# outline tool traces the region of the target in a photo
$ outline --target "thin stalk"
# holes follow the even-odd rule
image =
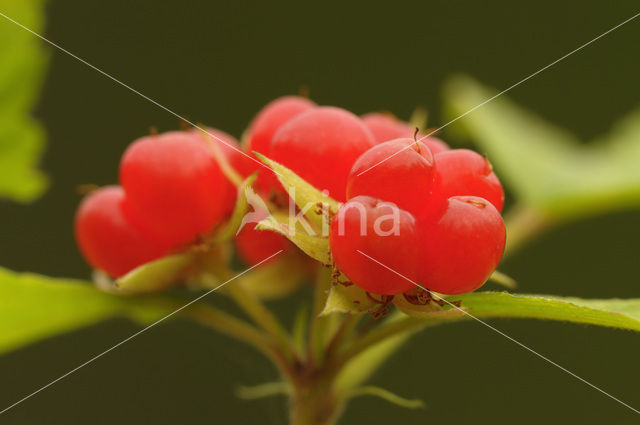
[[[505,223],[507,230],[507,244],[505,250],[504,256],[511,254],[543,233],[556,224],[552,219],[537,211],[524,205],[520,204],[511,208],[504,218]]]
[[[431,320],[406,316],[397,320],[393,320],[386,324],[375,329],[356,340],[338,356],[332,367],[339,369],[351,360],[368,349],[382,342],[388,338],[408,332],[412,332],[440,322],[436,320]]]
[[[327,317],[319,316],[325,304],[327,296],[325,292],[329,287],[331,283],[331,270],[323,267],[321,267],[318,271],[314,285],[312,318],[310,319],[308,350],[308,361],[312,364],[319,364],[322,360],[323,354],[324,336]]]
[[[362,316],[358,314],[345,314],[339,327],[327,346],[325,354],[325,359],[331,359],[335,354],[335,353],[340,351],[343,345],[350,337],[357,326]]]
[[[291,359],[295,351],[292,341],[288,333],[276,318],[253,293],[245,290],[241,281],[226,287],[226,292],[231,298],[252,320],[255,324],[259,326],[272,336],[282,346],[283,352],[287,359]]]
[[[206,274],[200,277],[204,287],[216,287],[220,284],[218,280],[231,280],[236,279],[236,281],[230,283],[224,287],[224,291],[244,313],[248,315],[254,323],[266,331],[276,340],[280,342],[287,358],[291,358],[294,352],[293,343],[287,332],[274,315],[269,311],[255,294],[246,290],[243,284],[244,277],[233,272],[228,268],[226,255],[213,255],[215,252],[208,252],[201,259],[200,267],[205,271],[216,277],[213,283],[206,281]]]
[[[294,373],[290,365],[281,351],[277,343],[270,336],[263,333],[254,327],[245,322],[215,308],[205,304],[196,304],[181,312],[181,316],[192,320],[203,325],[232,338],[245,343],[253,347],[263,354],[276,365],[285,376],[291,377]]]

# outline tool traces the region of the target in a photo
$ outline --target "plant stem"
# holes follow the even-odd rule
[[[334,356],[336,352],[339,352],[342,346],[351,335],[354,330],[357,326],[362,316],[358,314],[345,314],[339,327],[327,346],[325,354],[325,359],[330,359]]]
[[[533,209],[522,204],[518,204],[511,208],[504,218],[505,223],[507,230],[507,247],[506,245],[504,256],[511,254],[521,247],[529,242],[556,224],[552,219]]]
[[[327,322],[327,317],[321,317],[320,314],[326,302],[326,292],[329,288],[331,284],[331,270],[323,267],[319,269],[314,283],[313,300],[313,307],[309,330],[308,355],[309,362],[319,364],[322,360],[323,354],[324,336],[325,326]]]
[[[287,361],[284,355],[280,350],[277,343],[269,336],[264,334],[252,326],[232,316],[206,304],[196,304],[181,312],[181,316],[192,320],[230,337],[247,344],[255,348],[262,353],[276,365],[284,375],[290,377],[294,375],[291,366]]]
[[[294,354],[294,347],[288,333],[275,317],[253,293],[245,290],[240,281],[226,287],[227,293],[240,308],[252,319],[254,323],[261,327],[280,343],[284,354],[290,360]]]
[[[397,336],[404,333],[418,330],[433,324],[439,323],[440,321],[406,316],[404,314],[392,317],[387,323],[366,334],[349,346],[336,360],[334,368],[339,369],[361,353],[390,337]]]
[[[332,387],[333,375],[329,375],[323,372],[315,375],[309,379],[297,383],[291,396],[290,425],[334,425],[344,408],[342,401],[335,397]]]

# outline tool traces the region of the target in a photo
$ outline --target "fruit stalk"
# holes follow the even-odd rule
[[[302,378],[294,385],[291,397],[290,412],[290,425],[331,425],[336,424],[338,419],[344,408],[343,402],[337,398],[332,389],[333,375],[327,376],[327,374],[318,372]]]
[[[557,223],[553,222],[550,218],[535,210],[524,205],[514,205],[505,216],[504,220],[507,230],[508,237],[505,249],[504,257],[513,253],[522,246],[526,245],[532,240],[539,236]]]

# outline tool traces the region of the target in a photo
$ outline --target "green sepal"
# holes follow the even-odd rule
[[[185,280],[196,255],[189,252],[175,255],[170,255],[142,265],[136,268],[125,275],[114,281],[115,285],[119,292],[123,294],[136,294],[158,292],[163,290]]]
[[[334,313],[341,313],[360,314],[368,312],[381,306],[370,298],[364,290],[353,284],[346,286],[340,283],[334,283],[331,287],[324,307],[320,314],[322,316]]]
[[[318,229],[328,229],[327,217],[322,210],[322,206],[327,209],[330,214],[335,214],[340,207],[340,203],[326,194],[316,188],[286,167],[256,152],[254,153],[257,157],[274,171],[278,179],[300,210],[304,212],[304,216]]]
[[[330,264],[329,245],[329,239],[326,237],[310,234],[308,228],[304,228],[304,224],[299,220],[293,222],[293,217],[280,212],[273,212],[270,216],[260,221],[256,227],[257,230],[264,230],[273,231],[284,236],[292,242],[305,253],[312,258],[326,265]]]

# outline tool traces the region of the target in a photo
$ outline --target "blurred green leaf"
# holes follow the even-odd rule
[[[13,23],[3,18],[0,23],[0,102],[0,196],[21,202],[28,202],[37,198],[46,189],[47,179],[37,168],[40,157],[44,147],[45,137],[42,127],[30,116],[42,84],[48,56],[42,45],[41,40]],[[38,33],[43,32],[44,20],[44,0],[0,0],[0,11]]]
[[[278,179],[293,200],[303,213],[307,219],[319,229],[325,229],[327,226],[326,218],[319,209],[320,204],[334,213],[338,211],[340,203],[322,192],[300,177],[292,171],[272,160],[258,153],[254,153],[258,158],[267,165],[275,172]]]
[[[123,313],[127,304],[121,298],[101,292],[86,282],[69,279],[55,279],[31,273],[16,273],[0,267],[0,354],[50,336],[80,328]]]
[[[459,119],[456,123],[488,155],[498,174],[512,191],[528,206],[557,219],[564,219],[640,206],[640,115],[640,108],[615,125],[610,135],[588,145],[583,145],[572,135],[510,101],[506,96],[501,96]],[[455,77],[445,85],[445,108],[452,118],[461,115],[495,95],[496,91],[490,89],[467,77]]]
[[[72,279],[54,278],[32,273],[18,273],[0,267],[0,354],[54,336],[79,329],[115,317],[126,317],[144,326],[155,322],[182,307],[189,302],[190,298],[159,296],[120,296],[101,291],[88,282]],[[182,313],[190,313],[192,309],[208,310],[204,313],[210,316],[209,322],[232,332],[227,319],[209,306],[193,306]]]

